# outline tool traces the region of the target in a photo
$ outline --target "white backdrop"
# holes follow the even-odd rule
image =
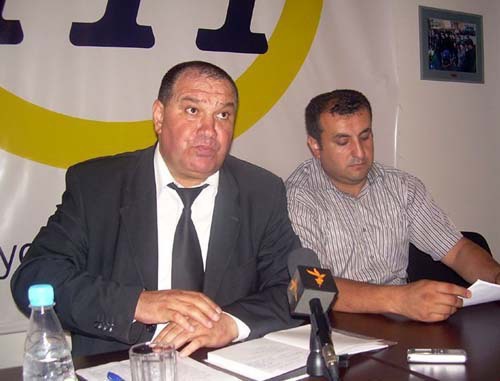
[[[303,111],[308,101],[317,94],[339,88],[352,88],[362,91],[372,101],[377,160],[394,164],[397,126],[398,85],[396,71],[392,14],[389,0],[338,0],[255,0],[250,28],[252,32],[265,34],[270,49],[264,54],[199,50],[196,43],[199,28],[218,29],[225,21],[230,0],[83,0],[69,2],[65,0],[5,0],[0,24],[18,20],[23,32],[23,39],[17,43],[6,43],[6,31],[0,27],[0,254],[0,298],[5,301],[0,318],[0,333],[17,332],[25,329],[26,319],[17,311],[10,294],[10,278],[27,246],[55,208],[64,189],[64,173],[68,165],[88,157],[146,146],[152,141],[151,106],[164,72],[175,63],[195,59],[211,61],[226,69],[237,81],[243,97],[232,154],[268,168],[284,178],[303,160],[309,156],[305,143]],[[107,8],[118,3],[131,5],[138,3],[137,24],[151,27],[155,45],[148,48],[105,46],[78,46],[72,43],[70,33],[74,22],[94,22],[102,18]]]

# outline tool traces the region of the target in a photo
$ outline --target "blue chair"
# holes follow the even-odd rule
[[[434,261],[431,256],[423,252],[410,243],[409,254],[409,262],[407,270],[408,277],[408,281],[411,282],[423,279],[428,279],[453,283],[457,284],[464,287],[469,287],[470,283],[465,280],[450,268],[439,261]],[[491,254],[491,251],[485,238],[480,233],[463,231],[462,233],[465,237],[474,242]]]

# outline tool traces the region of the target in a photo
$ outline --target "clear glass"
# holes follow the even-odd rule
[[[75,373],[70,350],[59,321],[51,305],[42,307],[32,307],[29,326],[25,342],[25,350],[23,366],[23,381],[40,381],[44,380],[59,381],[63,381],[76,380]]]
[[[177,372],[176,361],[176,352],[174,347],[170,345],[159,344],[148,342],[134,345],[130,348],[129,353],[132,381],[175,381]]]

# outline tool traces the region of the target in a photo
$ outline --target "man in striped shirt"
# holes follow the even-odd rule
[[[371,105],[364,95],[354,90],[335,90],[312,99],[306,109],[307,143],[314,157],[299,165],[286,182],[290,217],[295,231],[300,237],[302,244],[317,253],[323,266],[330,268],[335,276],[339,292],[334,308],[339,311],[381,313],[392,312],[420,321],[436,321],[445,320],[462,306],[462,297],[470,297],[470,291],[455,284],[425,280],[407,284],[408,247],[411,242],[436,260],[440,260],[470,282],[480,279],[500,284],[500,266],[490,255],[477,245],[463,237],[447,216],[434,201],[422,182],[408,173],[374,162]]]

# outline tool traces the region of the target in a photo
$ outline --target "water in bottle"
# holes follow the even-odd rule
[[[54,304],[54,292],[51,284],[39,284],[30,287],[28,293],[31,311],[31,315],[25,345],[25,351],[23,367],[23,381],[40,381],[44,380],[63,381],[76,380],[75,374],[70,351],[69,346],[65,338],[61,325],[53,308]]]

